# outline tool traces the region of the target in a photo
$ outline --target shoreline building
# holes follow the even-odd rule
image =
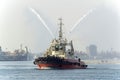
[[[95,58],[97,55],[97,46],[93,44],[91,45],[90,45],[86,48],[88,56],[89,54],[90,56],[90,57],[95,59]]]

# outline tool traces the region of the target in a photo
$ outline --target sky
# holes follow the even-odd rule
[[[73,39],[74,48],[77,50],[82,51],[86,51],[86,47],[92,44],[96,45],[98,47],[98,51],[107,51],[112,49],[120,52],[120,4],[119,6],[120,2],[119,0],[0,0],[0,45],[4,51],[12,51],[19,48],[20,45],[27,46],[31,52],[42,52],[46,50],[50,45],[50,43],[53,38],[52,34],[51,36],[51,31],[54,36],[54,38],[57,38],[58,34],[59,27],[58,24],[59,23],[58,18],[63,18],[63,22],[64,24],[63,28],[64,36],[67,37],[68,41]],[[30,10],[33,9],[34,11]]]

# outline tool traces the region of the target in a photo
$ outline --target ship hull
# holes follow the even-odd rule
[[[40,70],[41,69],[86,69],[87,67],[87,65],[82,61],[80,61],[72,59],[62,59],[58,57],[40,57],[34,61],[34,64],[38,66]]]
[[[60,65],[54,64],[44,63],[40,63],[42,64],[37,64],[38,68],[41,69],[86,69],[87,67],[87,65],[83,66],[79,66],[71,65]]]

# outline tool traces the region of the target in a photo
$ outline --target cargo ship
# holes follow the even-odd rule
[[[17,49],[12,52],[10,51],[2,51],[1,45],[0,48],[0,61],[26,61],[33,60],[33,55],[29,52],[27,47],[24,48],[26,49],[22,49],[22,45],[21,44],[20,49]]]
[[[87,64],[86,66],[85,62],[81,61],[82,60],[73,54],[75,54],[73,45],[72,41],[68,42],[66,38],[63,38],[63,34],[62,29],[63,23],[61,18],[58,20],[60,20],[60,24],[59,24],[60,26],[59,35],[58,39],[53,39],[50,45],[50,46],[45,52],[43,56],[44,57],[39,57],[35,59],[33,63],[38,66],[39,69],[85,69],[87,68]]]

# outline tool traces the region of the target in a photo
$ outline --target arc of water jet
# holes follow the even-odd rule
[[[34,10],[36,9],[30,8],[30,9],[38,18],[42,23],[44,26],[49,32],[54,39],[54,36],[52,32],[47,25],[40,15],[37,13],[38,12]]]
[[[94,9],[92,9],[89,11],[80,18],[71,29],[68,34],[70,34],[77,26],[82,20],[92,12],[93,12]]]

